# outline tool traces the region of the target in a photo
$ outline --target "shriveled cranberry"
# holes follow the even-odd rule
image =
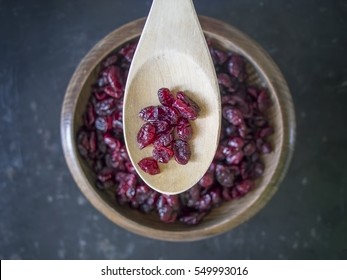
[[[265,112],[270,107],[272,103],[267,91],[264,88],[259,94],[257,98],[258,107],[261,112]]]
[[[187,141],[191,139],[193,133],[192,128],[188,120],[184,118],[180,118],[177,123],[177,134],[180,139],[183,140]]]
[[[260,162],[255,162],[252,167],[252,179],[256,179],[263,175],[264,171],[264,164]]]
[[[203,218],[206,214],[206,212],[195,211],[193,212],[189,212],[185,214],[182,215],[179,220],[184,223],[187,224],[191,225],[195,225],[199,223]]]
[[[90,149],[88,135],[86,131],[82,130],[78,133],[77,138],[77,147],[79,151],[80,155],[86,158],[88,157],[89,147]]]
[[[158,96],[159,100],[162,105],[167,107],[171,107],[174,101],[175,101],[174,97],[171,92],[168,88],[162,88],[158,90]]]
[[[159,120],[158,118],[158,114],[164,114],[164,112],[162,108],[159,106],[149,106],[140,110],[139,115],[139,116],[143,121],[147,122],[151,122]],[[162,110],[163,112],[161,112]]]
[[[245,180],[243,181],[236,186],[237,191],[242,195],[244,195],[249,192],[252,188],[253,184],[253,182],[249,180]]]
[[[93,154],[96,152],[97,146],[96,132],[95,131],[91,131],[89,137],[89,151],[92,155]]]
[[[115,102],[113,98],[107,98],[107,99],[100,101],[95,104],[95,110],[97,114],[97,115],[101,116],[105,116],[110,115],[114,112],[115,108]]]
[[[139,146],[140,149],[142,149],[147,146],[153,143],[156,138],[155,127],[150,123],[145,123],[140,129],[137,135],[137,142]]]
[[[111,55],[104,60],[102,64],[105,68],[111,66],[111,65],[116,63],[118,60],[118,56],[116,54],[112,54],[114,55]],[[104,85],[102,84],[98,86],[102,87]]]
[[[84,125],[89,128],[90,128],[94,125],[96,117],[95,114],[94,106],[90,103],[87,106],[86,113],[85,111],[84,118]]]
[[[237,165],[243,160],[244,154],[242,151],[238,151],[234,154],[226,156],[226,162],[231,165]]]
[[[212,173],[210,172],[206,172],[208,173],[205,173],[203,177],[199,180],[199,185],[205,188],[208,188],[213,185],[214,181],[214,177]]]
[[[219,206],[222,202],[223,201],[220,188],[214,187],[216,188],[214,188],[209,191],[210,197],[211,195],[212,205],[215,206]]]
[[[244,144],[244,140],[242,138],[238,137],[233,137],[228,140],[228,146],[235,148],[237,150],[241,150],[243,148]]]
[[[162,108],[164,113],[161,115],[162,114],[158,114],[159,121],[160,120],[164,120],[168,122],[173,126],[175,126],[176,125],[180,115],[178,111],[178,110],[174,109],[176,108],[170,107],[164,107]]]
[[[118,149],[121,147],[121,144],[119,140],[114,137],[109,133],[105,133],[107,134],[104,134],[104,141],[107,146],[111,149],[113,150]]]
[[[164,132],[168,132],[172,127],[173,129],[172,124],[171,126],[169,122],[162,120],[164,121],[155,121],[151,122],[152,124],[155,128],[156,133],[158,134]]]
[[[222,186],[227,187],[232,187],[233,185],[234,180],[234,176],[233,174],[228,167],[224,166],[225,165],[218,164],[216,167],[216,178],[217,180]]]
[[[187,164],[191,156],[191,153],[189,145],[186,141],[178,139],[173,141],[173,148],[175,159],[178,163],[183,165]]]
[[[95,122],[95,125],[96,129],[101,131],[104,132],[105,132],[111,129],[112,127],[112,118],[111,118],[108,116],[100,116],[99,118],[98,116]]]
[[[166,163],[172,158],[174,153],[173,153],[172,149],[162,146],[158,146],[160,147],[155,147],[153,150],[153,158],[159,162],[164,163]]]
[[[168,146],[172,143],[173,139],[173,134],[170,132],[164,132],[159,134],[157,134],[155,139],[153,143],[154,147],[163,147]]]
[[[228,54],[226,52],[218,50],[219,49],[214,48],[211,46],[209,46],[209,49],[213,60],[216,65],[220,65],[224,64],[227,60],[228,58]]]
[[[250,142],[244,146],[243,150],[246,156],[250,156],[254,153],[256,152],[256,146],[254,142],[255,141],[252,141]]]
[[[145,157],[147,158],[144,158],[138,162],[139,167],[145,172],[151,175],[155,175],[160,173],[160,170],[157,161],[150,157]]]
[[[98,180],[102,182],[105,182],[113,178],[113,173],[112,169],[106,167],[102,169],[97,175]]]
[[[274,132],[272,127],[266,127],[262,129],[261,130],[259,134],[259,137],[264,138],[273,134],[273,132]]]
[[[229,60],[228,65],[228,67],[229,73],[239,79],[239,81],[243,82],[245,80],[246,76],[246,72],[244,59],[240,56],[235,54],[233,54]]]
[[[198,117],[200,110],[200,108],[196,102],[195,102],[187,96],[184,92],[180,91],[176,94],[177,101],[176,99],[174,103],[173,102],[173,106],[180,112],[182,116],[188,119],[194,120]]]
[[[177,220],[178,211],[180,207],[179,199],[177,195],[160,195],[158,199],[156,204],[158,211],[159,216],[161,220],[167,223],[171,223]]]
[[[271,143],[264,143],[261,147],[261,153],[264,154],[268,154],[272,152],[272,148],[270,144]]]
[[[125,57],[128,62],[131,62],[134,55],[135,49],[136,51],[137,44],[135,43],[131,43],[129,44],[122,48],[120,48],[122,49],[118,52]]]
[[[197,112],[191,107],[185,103],[181,100],[177,99],[173,104],[173,107],[176,108],[183,117],[188,119],[191,120],[195,120],[198,116]]]
[[[243,116],[241,112],[237,109],[230,106],[226,106],[222,109],[223,115],[223,117],[230,123],[236,126],[241,125],[239,124],[243,123]]]

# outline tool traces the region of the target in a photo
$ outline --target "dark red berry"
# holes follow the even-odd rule
[[[234,180],[234,176],[230,169],[224,165],[218,164],[216,167],[216,178],[217,180],[222,186],[227,187],[232,187],[233,185]]]
[[[110,134],[111,133],[107,133],[105,134],[104,135],[104,141],[107,146],[112,150],[115,150],[120,148],[121,146],[121,142]]]
[[[160,173],[160,170],[157,161],[150,157],[146,157],[148,158],[144,158],[138,162],[139,167],[145,172],[151,175],[155,175]]]
[[[183,165],[187,164],[191,156],[191,152],[190,149],[189,144],[185,141],[178,139],[179,140],[174,140],[173,144],[173,148],[175,159],[178,163]]]
[[[184,118],[180,118],[177,123],[177,134],[180,139],[183,140],[187,141],[191,139],[193,133],[192,128],[188,120]]]
[[[140,149],[142,149],[147,146],[153,143],[156,138],[155,127],[150,123],[145,123],[140,129],[137,135],[137,142],[139,146]]]
[[[166,163],[172,158],[174,153],[173,153],[172,149],[162,146],[158,146],[160,147],[155,147],[153,150],[153,158],[159,162],[162,163]]]
[[[169,146],[172,142],[174,138],[173,139],[173,134],[170,132],[164,132],[159,134],[157,134],[153,144],[155,148],[156,147],[162,147]]]
[[[162,105],[167,107],[171,107],[173,103],[175,100],[171,92],[168,88],[162,88],[158,90],[158,95],[159,101]]]

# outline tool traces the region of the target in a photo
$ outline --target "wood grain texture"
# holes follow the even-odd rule
[[[157,191],[168,194],[175,194],[180,193],[195,185],[206,172],[214,157],[219,141],[221,117],[221,109],[219,88],[215,71],[205,38],[191,0],[154,0],[138,44],[129,72],[125,89],[123,114],[124,136],[129,156],[138,174],[147,184]],[[198,118],[194,121],[190,122],[193,129],[193,137],[189,142],[192,155],[187,165],[178,164],[175,160],[171,160],[166,164],[159,164],[161,172],[155,176],[147,174],[136,164],[143,158],[152,156],[152,145],[140,150],[135,136],[143,124],[137,115],[142,108],[153,105],[160,105],[157,95],[158,88],[166,87],[174,91],[185,91],[189,97],[199,104],[201,110]]]
[[[263,158],[266,167],[264,176],[257,181],[257,187],[244,197],[229,203],[224,203],[221,207],[214,209],[198,226],[188,226],[180,223],[168,224],[162,223],[155,214],[145,215],[133,209],[122,207],[115,203],[114,198],[106,193],[98,191],[94,186],[95,176],[79,155],[76,148],[75,138],[77,130],[82,124],[82,113],[90,95],[90,86],[95,79],[102,59],[119,46],[132,39],[139,37],[146,19],[140,19],[119,28],[100,41],[86,56],[75,71],[67,89],[62,109],[61,122],[61,136],[65,157],[69,168],[78,186],[90,202],[102,213],[113,222],[124,228],[135,233],[152,238],[175,241],[186,241],[202,239],[226,232],[253,216],[266,204],[276,191],[284,177],[291,159],[294,147],[295,135],[295,121],[294,108],[289,90],[285,80],[276,65],[260,46],[237,29],[218,20],[205,17],[199,17],[204,33],[221,47],[241,54],[249,60],[248,68],[252,83],[268,87],[274,105],[270,110],[270,121],[276,131],[270,138],[275,151]]]

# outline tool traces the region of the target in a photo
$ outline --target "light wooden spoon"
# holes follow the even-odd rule
[[[153,0],[152,6],[137,47],[129,72],[125,91],[123,113],[124,134],[127,150],[134,167],[144,182],[157,191],[167,194],[175,194],[183,192],[197,183],[207,170],[213,159],[219,140],[221,117],[221,110],[219,89],[214,67],[206,42],[193,5],[192,0]],[[185,165],[180,165],[173,158],[166,164],[159,164],[161,172],[156,175],[150,175],[146,173],[138,166],[138,162],[145,157],[152,156],[153,145],[140,150],[135,136],[144,122],[137,115],[142,108],[152,105],[159,105],[157,94],[158,88],[166,87],[175,92],[182,90],[201,107],[200,116],[194,121],[190,121],[193,129],[193,138],[189,142],[192,155],[190,161]]]

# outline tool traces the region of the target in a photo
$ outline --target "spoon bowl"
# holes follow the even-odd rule
[[[218,144],[221,118],[221,110],[219,89],[214,67],[210,55],[207,44],[191,0],[154,0],[130,68],[125,90],[123,114],[124,134],[127,150],[132,162],[138,173],[145,182],[154,189],[164,194],[175,194],[183,192],[193,186],[205,173],[213,159]],[[152,146],[140,150],[136,140],[136,135],[143,123],[137,115],[142,108],[153,105],[159,105],[157,94],[158,89],[164,87],[168,88],[174,92],[183,91],[202,108],[198,118],[191,123],[193,130],[193,139],[189,143],[192,154],[191,158],[186,165],[180,165],[174,159],[165,164],[160,164],[160,173],[156,175],[150,175],[144,172],[137,164],[141,159],[152,155]]]

